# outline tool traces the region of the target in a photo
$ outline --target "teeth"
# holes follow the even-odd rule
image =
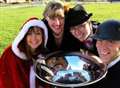
[[[109,53],[106,52],[101,52],[101,54],[105,55]]]
[[[35,41],[30,42],[33,44],[34,44],[38,43]]]

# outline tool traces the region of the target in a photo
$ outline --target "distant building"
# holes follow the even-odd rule
[[[49,2],[49,1],[54,1],[54,0],[0,0],[0,2],[2,2],[2,3],[22,3],[22,2],[42,1],[42,2]],[[120,0],[74,0],[74,1],[80,1],[80,2],[115,2],[115,1],[120,1]],[[73,1],[73,0],[61,0],[61,1],[68,1],[69,2],[69,1]],[[55,0],[56,1],[56,0]]]
[[[11,3],[19,3],[26,2],[37,1],[41,1],[39,0],[0,0],[0,2]]]
[[[19,2],[17,3],[22,2],[26,2],[26,0],[3,0],[7,3],[14,3]]]

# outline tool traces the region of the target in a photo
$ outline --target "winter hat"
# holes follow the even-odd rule
[[[105,21],[98,26],[98,31],[97,29],[96,33],[91,37],[98,40],[107,40],[120,41],[120,21],[118,20],[107,20]]]
[[[68,13],[66,15],[66,21],[65,21],[67,26],[71,27],[74,26],[81,24],[88,20],[92,15],[92,13],[90,13],[88,14],[85,10],[83,6],[79,4],[78,4],[74,7],[69,9]]]

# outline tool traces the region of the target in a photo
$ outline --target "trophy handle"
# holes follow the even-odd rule
[[[42,70],[46,72],[51,76],[54,76],[54,74],[52,70],[49,68],[51,67],[49,67],[45,64],[45,60],[40,60],[39,58],[36,62],[36,67],[40,70]]]

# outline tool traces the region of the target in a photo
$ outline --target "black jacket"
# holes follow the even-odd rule
[[[106,77],[96,83],[89,86],[83,87],[81,88],[120,88],[120,61],[118,61],[118,62],[108,69],[108,73],[107,73]]]

